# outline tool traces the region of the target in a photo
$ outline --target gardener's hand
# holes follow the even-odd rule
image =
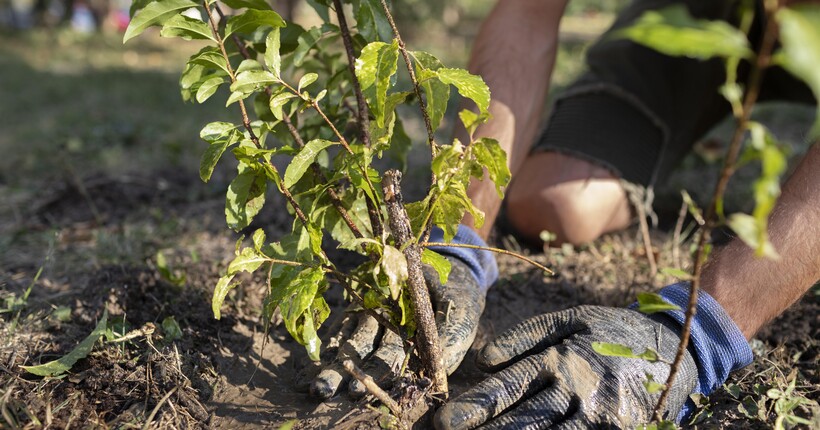
[[[639,354],[647,349],[655,350],[665,360],[672,361],[680,338],[673,329],[677,324],[667,315],[649,317],[634,310],[591,306],[581,306],[559,312],[542,315],[525,321],[500,336],[481,350],[476,364],[485,371],[497,372],[443,407],[435,416],[435,426],[439,429],[469,429],[485,424],[485,428],[631,428],[651,420],[651,413],[660,393],[649,394],[643,384],[649,374],[658,383],[666,382],[670,365],[659,362],[652,363],[639,359],[603,356],[592,350],[591,342],[621,343]],[[698,371],[692,356],[687,352],[668,399],[665,416],[673,421],[698,381]]]
[[[324,400],[333,396],[349,381],[350,376],[341,365],[347,359],[352,360],[386,389],[406,359],[400,337],[391,331],[380,326],[374,318],[362,312],[348,312],[340,330],[328,343],[328,347],[322,355],[322,364],[309,366],[297,377],[297,388],[309,388],[313,395]],[[457,258],[447,257],[452,267],[447,283],[442,285],[437,273],[429,267],[424,267],[424,274],[430,290],[446,368],[450,374],[458,367],[474,339],[485,301],[485,289],[480,288],[477,281],[466,264]],[[365,395],[365,388],[357,379],[349,383],[349,392],[354,396]]]

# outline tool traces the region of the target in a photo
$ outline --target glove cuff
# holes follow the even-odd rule
[[[489,287],[498,279],[498,270],[495,258],[492,252],[485,250],[439,246],[429,248],[440,254],[459,259],[469,267],[482,292],[486,292]],[[463,225],[459,225],[458,230],[451,243],[473,245],[486,247],[487,245],[478,235],[475,231]],[[434,226],[432,229],[429,242],[443,242],[443,230]]]
[[[753,362],[753,354],[748,342],[738,327],[718,302],[705,291],[700,290],[698,296],[697,311],[691,325],[690,340],[696,355],[695,359],[698,369],[698,383],[694,392],[707,395],[719,388],[728,377],[729,373]],[[668,302],[676,305],[686,310],[690,295],[690,286],[688,282],[681,282],[664,288],[658,293]],[[685,318],[684,310],[664,312],[683,326]]]

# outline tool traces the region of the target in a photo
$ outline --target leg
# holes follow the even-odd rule
[[[525,161],[508,193],[507,200],[507,217],[513,228],[527,240],[538,241],[540,232],[546,230],[556,234],[558,243],[580,244],[591,241],[605,233],[622,229],[630,224],[631,212],[627,197],[616,176],[608,169],[576,157],[556,152],[541,152],[534,154]]]

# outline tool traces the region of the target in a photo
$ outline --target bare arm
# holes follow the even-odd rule
[[[776,261],[754,257],[754,251],[736,239],[723,248],[715,251],[713,257],[703,274],[703,288],[713,296],[726,310],[747,338],[751,338],[762,326],[782,312],[797,300],[815,283],[820,279],[820,175],[820,144],[815,142],[786,184],[769,221],[769,232],[771,241],[782,258]]]
[[[490,108],[492,119],[477,130],[477,135],[496,138],[508,155],[508,163],[513,173],[520,167],[528,152],[538,129],[558,46],[558,26],[565,7],[569,0],[499,0],[481,28],[474,44],[469,69],[473,73],[481,75],[489,86],[492,96]],[[478,233],[486,239],[498,212],[501,202],[498,198],[493,185],[487,179],[473,182],[468,190],[468,194],[479,208],[485,211],[486,221]],[[466,225],[473,226],[473,220],[468,214],[464,221]]]

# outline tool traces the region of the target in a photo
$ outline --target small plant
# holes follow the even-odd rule
[[[262,315],[267,323],[278,307],[288,332],[305,347],[311,359],[318,361],[321,343],[316,331],[331,312],[324,297],[332,281],[344,287],[348,298],[381,323],[415,345],[436,392],[448,392],[431,305],[421,272],[421,264],[431,265],[445,282],[450,268],[447,260],[427,247],[432,226],[443,229],[445,242],[453,237],[465,212],[470,212],[480,226],[484,217],[465,194],[469,179],[487,176],[496,184],[499,196],[510,177],[505,154],[494,139],[472,137],[475,128],[489,118],[490,92],[481,78],[461,69],[445,67],[433,54],[406,49],[385,0],[321,0],[309,2],[324,23],[308,29],[286,22],[263,0],[232,0],[193,2],[189,0],[134,1],[131,22],[124,36],[125,42],[153,26],[161,26],[160,36],[203,40],[209,44],[188,60],[180,80],[182,99],[201,103],[211,98],[221,87],[229,90],[225,107],[238,108],[239,123],[215,122],[206,125],[199,136],[209,144],[202,158],[200,177],[207,182],[226,151],[236,159],[237,173],[227,190],[225,210],[227,224],[237,232],[247,228],[265,203],[269,187],[284,196],[294,220],[290,233],[271,242],[261,229],[252,233],[250,247],[237,242],[236,256],[216,286],[213,298],[213,314],[219,319],[224,298],[238,284],[233,279],[241,272],[264,272],[269,286]],[[429,192],[422,201],[403,203],[399,171],[378,172],[372,162],[388,153],[403,163],[410,144],[396,107],[405,104],[417,104],[423,117],[433,164]],[[471,139],[440,144],[433,135],[443,120],[453,89],[477,106],[458,114]],[[341,272],[326,251],[329,245],[363,254],[366,261],[351,271]],[[287,158],[287,168],[281,173],[274,159]],[[346,7],[351,4],[356,25],[349,25]],[[231,16],[222,11],[226,6],[238,12]],[[400,74],[399,57],[406,69]]]

